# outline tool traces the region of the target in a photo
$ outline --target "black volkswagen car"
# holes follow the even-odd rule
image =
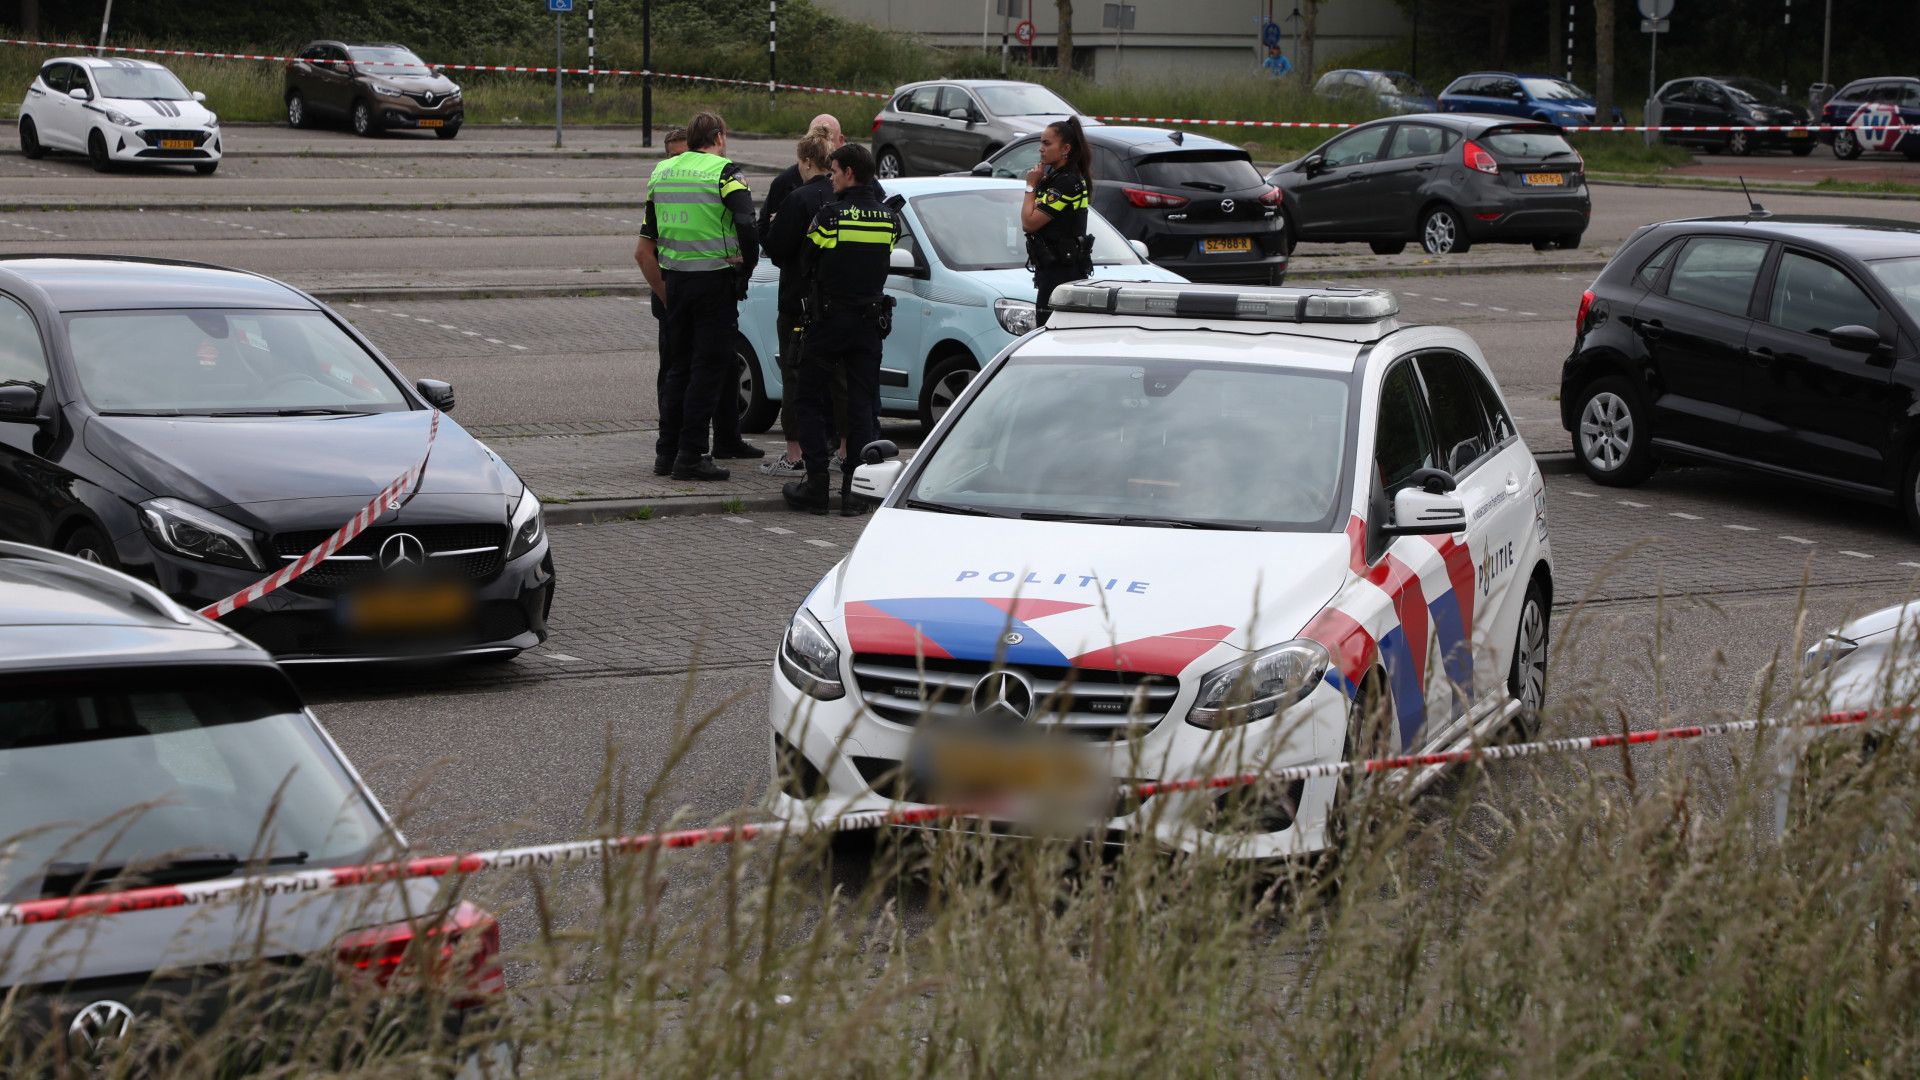
[[[1808,156],[1817,144],[1813,131],[1804,129],[1788,131],[1757,131],[1750,128],[1811,124],[1810,110],[1757,78],[1723,77],[1685,77],[1665,83],[1655,94],[1656,115],[1648,118],[1648,124],[1735,129],[1661,132],[1662,142],[1700,147],[1710,153],[1726,152],[1743,157],[1759,149],[1785,149],[1799,156]]]
[[[1397,254],[1411,241],[1430,254],[1464,253],[1475,243],[1530,243],[1538,249],[1577,247],[1590,219],[1591,207],[1582,158],[1553,123],[1478,115],[1430,113],[1382,119],[1355,126],[1297,160],[1274,169],[1266,179],[1283,191],[1287,233],[1294,242],[1368,242],[1377,254]]]
[[[453,407],[452,387],[430,379],[411,386],[354,326],[297,289],[259,275],[183,262],[129,258],[20,256],[0,259],[0,538],[49,547],[121,569],[196,607],[212,604],[261,580],[321,544],[399,475],[427,460],[413,496],[394,499],[359,537],[284,587],[225,616],[222,621],[285,660],[319,661],[449,655],[509,657],[545,639],[555,577],[538,499],[497,455],[444,417],[428,454],[432,410]]]
[[[1920,528],[1920,226],[1907,221],[1758,215],[1674,221],[1643,228],[1628,240],[1582,297],[1576,321],[1576,340],[1560,379],[1562,420],[1584,471],[1603,485],[1637,485],[1664,459],[1746,467],[1898,506]]]

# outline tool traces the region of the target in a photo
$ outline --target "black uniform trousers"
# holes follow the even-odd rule
[[[875,317],[840,311],[827,314],[808,326],[804,334],[803,357],[799,378],[798,421],[803,458],[809,475],[829,471],[836,433],[832,390],[836,377],[843,377],[846,384],[844,432],[848,448],[843,470],[849,475],[860,462],[861,449],[878,437],[877,423],[882,340]]]
[[[1036,306],[1036,325],[1045,325],[1050,315],[1050,298],[1055,286],[1091,276],[1091,268],[1076,267],[1069,264],[1056,264],[1043,269],[1035,269],[1034,274],[1037,293]]]
[[[722,380],[715,401],[713,424],[715,446],[730,446],[741,440],[739,383],[744,371],[744,362],[738,356],[728,378]],[[651,306],[656,319],[657,339],[656,402],[665,402],[668,370],[670,366],[666,322],[666,307],[657,297],[651,297]],[[656,454],[673,454],[678,448],[657,438]]]
[[[737,391],[730,383],[730,376],[736,369],[737,307],[735,277],[730,270],[698,272],[664,271],[668,306],[660,374],[660,428],[656,443],[656,453],[690,452],[703,455],[709,452],[708,431],[716,416],[718,395],[724,388],[737,400]]]

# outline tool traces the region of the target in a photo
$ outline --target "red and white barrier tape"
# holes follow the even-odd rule
[[[419,462],[397,477],[356,514],[318,546],[276,572],[246,588],[199,610],[199,614],[210,619],[218,619],[283,587],[301,576],[345,546],[388,511],[397,510],[413,497],[424,474],[437,435],[441,413],[433,409],[426,448]]]
[[[12,928],[156,909],[209,906],[258,896],[306,895],[381,882],[545,867],[591,861],[661,849],[679,849],[823,832],[848,832],[991,815],[1004,804],[978,803],[961,805],[928,805],[846,813],[817,821],[748,824],[539,845],[376,864],[303,871],[0,904],[0,929]],[[1240,775],[1140,783],[1120,789],[1137,799],[1176,793],[1281,783],[1349,774],[1369,774],[1685,740],[1778,728],[1830,728],[1904,717],[1910,713],[1902,709],[1829,713],[1810,720],[1751,720],[1482,747],[1448,752],[1315,764]]]

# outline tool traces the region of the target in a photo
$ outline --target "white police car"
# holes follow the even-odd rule
[[[794,819],[991,789],[1047,788],[1081,770],[1106,781],[1185,778],[1343,759],[1369,750],[1416,752],[1465,746],[1542,705],[1552,584],[1543,481],[1471,337],[1457,329],[1401,325],[1388,292],[1091,281],[1059,287],[1050,324],[1010,345],[971,385],[910,464],[886,459],[886,445],[871,446],[855,484],[884,501],[851,554],[821,581],[794,616],[779,650],[771,697],[776,816]],[[1265,859],[1323,848],[1337,782],[1319,778],[1290,787],[1248,826],[1216,811],[1230,795],[1210,791],[1107,803],[1113,829],[1148,828],[1160,844]],[[1389,719],[1370,746],[1357,729],[1363,700]],[[1000,731],[983,752],[972,734]]]
[[[205,106],[205,94],[189,91],[165,66],[149,61],[112,57],[61,57],[45,61],[28,89],[19,110],[19,136],[22,155],[37,159],[54,149],[87,155],[94,168],[104,172],[119,163],[190,165],[201,175],[216,172],[223,152],[218,116]]]

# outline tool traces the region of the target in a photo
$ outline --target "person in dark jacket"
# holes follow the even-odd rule
[[[801,265],[806,231],[818,211],[834,198],[827,159],[834,149],[818,127],[796,144],[796,170],[801,182],[786,195],[762,236],[763,250],[780,271],[777,307],[779,363],[784,387],[780,426],[788,444],[785,456],[762,466],[762,472],[777,476],[804,474],[796,404],[801,347],[800,332],[803,316],[801,300],[808,285]],[[844,409],[839,402],[844,393],[843,385],[836,397],[836,418],[843,417]],[[843,419],[836,419],[836,431],[844,427]]]
[[[1037,293],[1036,322],[1043,326],[1050,315],[1050,296],[1057,285],[1088,277],[1092,274],[1091,239],[1087,225],[1091,188],[1091,153],[1077,117],[1049,124],[1042,135],[1040,160],[1026,176],[1026,190],[1019,221],[1027,235],[1029,263],[1034,272]]]

